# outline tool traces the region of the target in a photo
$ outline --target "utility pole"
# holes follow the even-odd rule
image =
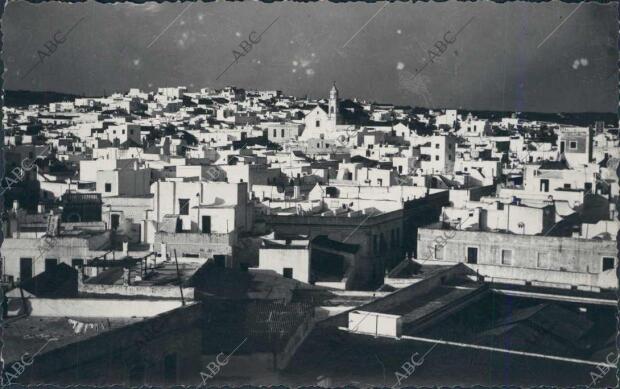
[[[179,285],[182,302],[182,306],[185,306],[184,298],[183,294],[182,283],[180,277],[179,267],[178,262],[176,250],[175,248],[174,251],[175,261],[176,265],[177,277],[179,281]]]

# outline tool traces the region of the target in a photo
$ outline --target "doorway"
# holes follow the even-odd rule
[[[111,229],[113,230],[117,230],[120,224],[120,215],[118,214],[112,214],[111,217]]]
[[[202,216],[202,233],[207,233],[207,234],[211,233],[211,216]]]
[[[33,274],[32,275],[33,270],[32,263],[32,258],[20,258],[20,282],[23,282],[27,280],[32,278]]]

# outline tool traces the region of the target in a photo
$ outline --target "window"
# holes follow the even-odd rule
[[[293,278],[293,269],[291,268],[283,268],[283,277],[291,279]]]
[[[510,250],[502,249],[501,254],[501,264],[511,266],[512,264],[512,250]]]
[[[105,183],[105,192],[108,193],[112,191],[112,187],[111,183]]]
[[[602,271],[604,271],[614,269],[614,265],[615,259],[614,257],[603,257],[602,262]]]
[[[435,148],[438,149],[440,148],[440,144],[438,143],[439,144],[435,144]]]
[[[478,248],[476,247],[467,247],[467,263],[472,264],[477,264],[478,254]]]
[[[571,188],[571,184],[569,183],[565,183],[563,186],[564,189],[569,189]]]
[[[545,254],[543,253],[538,252],[537,254],[536,265],[537,268],[544,268],[545,266],[544,262],[545,258]]]
[[[283,129],[281,129],[281,137],[284,137],[285,135],[285,130]]]
[[[273,137],[277,137],[277,129],[273,129]]]
[[[569,144],[569,149],[573,150],[577,149],[577,142],[575,141],[570,141]]]
[[[45,261],[45,270],[46,272],[52,270],[58,263],[58,259],[54,258],[46,258]]]
[[[439,161],[439,156],[435,156],[435,160],[438,161]]]
[[[22,282],[32,278],[33,274],[32,262],[32,258],[20,258],[20,281]]]
[[[320,122],[318,119],[315,123],[315,127],[320,127]]]
[[[179,214],[182,215],[189,215],[189,199],[179,199]]]
[[[436,245],[434,248],[434,255],[436,260],[443,260],[444,258],[444,246],[440,245]]]

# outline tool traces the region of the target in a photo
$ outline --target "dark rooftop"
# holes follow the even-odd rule
[[[542,162],[539,169],[544,170],[565,170],[569,169],[565,161],[561,160],[563,161],[542,161]]]
[[[349,244],[342,242],[330,239],[324,235],[320,235],[316,237],[312,240],[313,246],[318,246],[318,248],[325,248],[349,253],[354,254],[359,251],[360,245],[354,244]]]
[[[68,265],[61,263],[37,275],[30,279],[23,281],[20,285],[22,289],[40,298],[49,298],[72,297],[77,296],[77,271]]]

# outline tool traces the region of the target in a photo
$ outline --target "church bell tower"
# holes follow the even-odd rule
[[[330,123],[335,130],[336,125],[338,122],[338,91],[334,82],[330,92],[329,102],[328,107],[328,116]]]

